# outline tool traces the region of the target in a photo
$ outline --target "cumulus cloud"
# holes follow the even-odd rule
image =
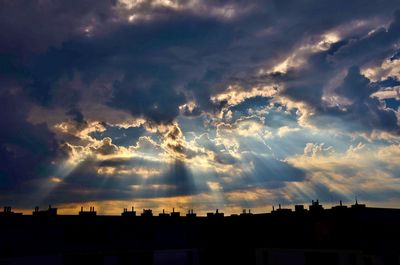
[[[102,145],[99,147],[95,149],[95,153],[96,152],[102,155],[109,155],[114,154],[118,151],[118,147],[116,145],[112,144],[112,139],[109,137],[107,137],[102,140]]]

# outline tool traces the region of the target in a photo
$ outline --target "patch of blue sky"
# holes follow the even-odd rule
[[[102,132],[98,131],[93,132],[89,135],[97,140],[101,140],[106,137],[111,137],[113,144],[126,147],[130,146],[135,145],[140,136],[144,136],[148,134],[146,130],[143,126],[125,128],[117,126],[107,124],[104,126],[106,130]]]

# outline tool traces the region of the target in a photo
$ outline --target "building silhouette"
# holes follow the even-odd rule
[[[79,216],[84,217],[95,217],[97,214],[97,212],[96,212],[94,207],[90,207],[89,210],[90,211],[85,211],[83,206],[82,205],[80,212],[79,211]]]
[[[200,217],[191,209],[183,217],[174,209],[169,213],[163,212],[156,216],[151,209],[143,209],[143,213],[137,216],[135,211],[124,208],[120,216],[98,216],[93,206],[87,212],[82,208],[77,215],[58,215],[55,207],[41,210],[37,207],[30,216],[14,213],[8,205],[0,214],[0,264],[86,264],[119,264],[229,264],[284,265],[288,264],[313,265],[321,264],[336,265],[368,265],[376,264],[389,265],[400,264],[400,209],[372,208],[357,202],[349,207],[341,204],[326,210],[317,199],[307,209],[302,205],[295,205],[294,210],[280,206],[269,213],[251,213],[250,210],[228,216],[217,210]]]
[[[213,212],[208,212],[207,215],[208,218],[220,218],[224,217],[224,213],[219,212],[219,209],[216,209],[215,213]]]
[[[143,209],[143,211],[141,215],[143,217],[153,217],[153,214],[151,209]]]
[[[131,211],[126,210],[128,209],[126,208],[124,208],[123,212],[121,214],[122,216],[129,217],[135,217],[136,215],[136,211],[134,211],[134,207],[133,206]]]
[[[12,211],[12,207],[8,206],[6,206],[3,208],[3,212],[0,212],[0,216],[11,216],[22,215],[22,213],[16,213]]]
[[[43,210],[39,210],[39,208],[37,205],[32,213],[33,216],[56,216],[57,214],[57,208],[52,208],[50,204],[48,208],[49,209]]]
[[[197,217],[197,214],[193,212],[195,211],[193,209],[189,209],[186,215],[186,217],[193,218]]]

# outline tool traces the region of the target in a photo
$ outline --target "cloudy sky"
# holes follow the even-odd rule
[[[234,1],[220,0],[0,0],[0,202],[28,212],[35,206],[57,205],[63,213],[76,213],[80,206],[94,205],[100,214],[119,214],[123,207],[186,210],[193,207],[199,214],[218,208],[228,213],[239,212],[243,207],[258,212],[269,211],[274,203],[291,206],[317,199],[328,205],[343,201],[349,205],[356,198],[372,206],[400,207],[400,5],[398,0],[339,0],[335,1],[305,0]]]

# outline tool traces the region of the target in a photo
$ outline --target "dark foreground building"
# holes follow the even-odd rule
[[[191,210],[183,217],[180,213],[153,215],[152,210],[146,210],[141,214],[124,209],[122,216],[98,216],[92,207],[89,211],[81,210],[78,216],[60,216],[54,207],[44,211],[36,209],[32,216],[13,213],[10,207],[5,207],[4,212],[0,214],[0,264],[72,264],[120,265],[131,264],[174,264],[178,265],[217,264],[321,265],[382,265],[400,264],[400,209],[369,208],[359,204],[348,207],[341,205],[326,210],[316,201],[307,209],[300,205],[296,206],[294,211],[280,207],[269,214],[255,214],[245,211],[239,215],[224,216],[221,212],[207,214],[207,217],[199,217]]]

